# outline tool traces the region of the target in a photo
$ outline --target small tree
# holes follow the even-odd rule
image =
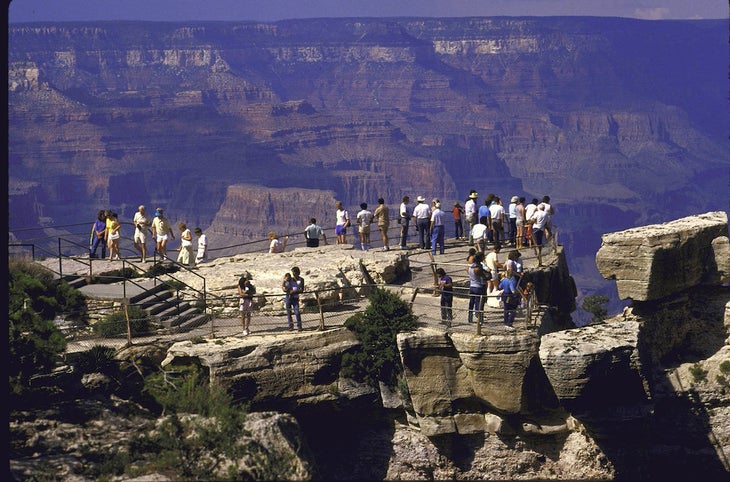
[[[599,322],[605,320],[608,314],[605,306],[609,301],[607,296],[599,294],[597,295],[589,295],[583,298],[582,309],[592,314],[593,315],[592,322]]]
[[[411,312],[407,304],[395,294],[382,288],[376,288],[369,297],[369,304],[365,311],[352,316],[345,323],[345,327],[354,332],[360,343],[358,349],[352,352],[344,354],[342,362],[344,375],[365,382],[374,387],[381,381],[391,386],[396,386],[398,374],[402,371],[396,343],[396,337],[398,333],[412,330],[416,328],[416,318]]]

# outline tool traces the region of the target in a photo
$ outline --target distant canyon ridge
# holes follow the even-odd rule
[[[9,179],[9,225],[12,239],[40,235],[23,228],[42,227],[55,234],[54,226],[94,221],[98,209],[113,208],[128,222],[139,204],[165,208],[170,220],[204,228],[215,247],[264,237],[267,231],[301,232],[311,216],[328,229],[334,226],[334,200],[341,200],[353,215],[362,201],[374,205],[380,196],[394,209],[403,195],[441,198],[447,208],[476,188],[482,201],[490,191],[505,198],[551,196],[557,211],[555,221],[579,288],[591,293],[604,290],[593,259],[603,233],[728,207],[727,21],[646,21],[612,18],[560,17],[491,18],[310,19],[273,22],[103,22],[10,24],[8,37]]]

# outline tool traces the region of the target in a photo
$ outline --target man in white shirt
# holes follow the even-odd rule
[[[484,253],[486,248],[487,240],[487,234],[488,228],[487,223],[487,219],[488,218],[484,217],[479,220],[479,222],[473,226],[470,232],[470,239],[472,239],[476,248],[478,252]]]
[[[400,242],[400,246],[402,250],[407,250],[407,244],[408,230],[412,214],[412,210],[409,205],[409,196],[405,196],[402,198],[402,202],[399,209],[399,221],[401,225]]]
[[[417,228],[418,234],[419,247],[422,249],[428,249],[430,234],[429,229],[430,223],[431,211],[428,204],[425,203],[425,198],[422,196],[418,196],[416,205],[413,211],[413,218]]]
[[[476,201],[478,194],[475,190],[471,190],[469,194],[468,200],[465,202],[464,209],[466,219],[469,224],[469,245],[474,245],[474,240],[471,235],[471,233],[474,227],[479,221],[477,218],[477,210]]]
[[[365,251],[369,248],[370,240],[370,225],[372,222],[373,216],[372,212],[367,209],[367,203],[360,203],[361,210],[357,214],[356,218],[358,225],[358,230],[360,237],[361,250]]]
[[[534,214],[532,219],[534,220],[532,225],[534,238],[536,243],[536,252],[538,260],[538,267],[542,267],[542,260],[541,253],[543,242],[545,225],[547,221],[547,217],[544,204],[540,204]]]
[[[194,232],[198,238],[198,247],[195,260],[195,266],[207,260],[207,237],[202,231],[201,227],[196,227]]]
[[[502,240],[503,230],[503,221],[505,212],[499,197],[495,197],[492,203],[489,208],[491,219],[493,235],[493,239],[496,244]]]
[[[134,247],[141,253],[141,262],[146,262],[147,251],[146,250],[146,234],[152,223],[150,219],[146,214],[146,209],[144,205],[139,205],[137,214],[136,212],[133,219],[133,225],[135,226],[134,237]]]
[[[431,251],[434,256],[436,253],[436,246],[439,245],[439,253],[444,255],[444,246],[445,228],[443,223],[443,219],[445,214],[443,210],[440,209],[441,206],[440,201],[436,200],[433,203],[433,210],[430,219],[430,224],[429,228],[431,232]]]

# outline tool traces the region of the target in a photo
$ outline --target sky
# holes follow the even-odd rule
[[[10,0],[8,12],[8,22],[55,21],[123,20],[180,21],[198,20],[271,21],[295,18],[335,17],[396,17],[409,16],[422,17],[509,16],[602,16],[625,17],[651,20],[674,19],[728,19],[729,11],[728,0]]]

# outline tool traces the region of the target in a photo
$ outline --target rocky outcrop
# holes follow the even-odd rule
[[[601,274],[608,279],[615,279],[620,297],[641,301],[657,300],[701,284],[716,285],[729,280],[730,241],[728,241],[727,214],[721,211],[687,217],[659,225],[646,226],[603,235],[601,248],[596,255],[596,263]]]
[[[670,476],[703,474],[709,477],[726,476],[730,468],[724,455],[729,451],[727,380],[723,372],[729,372],[730,294],[727,287],[727,215],[721,212],[704,214],[660,225],[650,226],[604,235],[604,245],[595,258],[604,276],[616,277],[621,295],[635,299],[623,313],[602,323],[543,336],[540,345],[540,361],[562,406],[577,418],[608,454],[621,454],[618,470],[626,474],[644,475],[633,465],[647,457],[655,462],[653,475]],[[692,463],[677,460],[678,453],[691,459]]]

